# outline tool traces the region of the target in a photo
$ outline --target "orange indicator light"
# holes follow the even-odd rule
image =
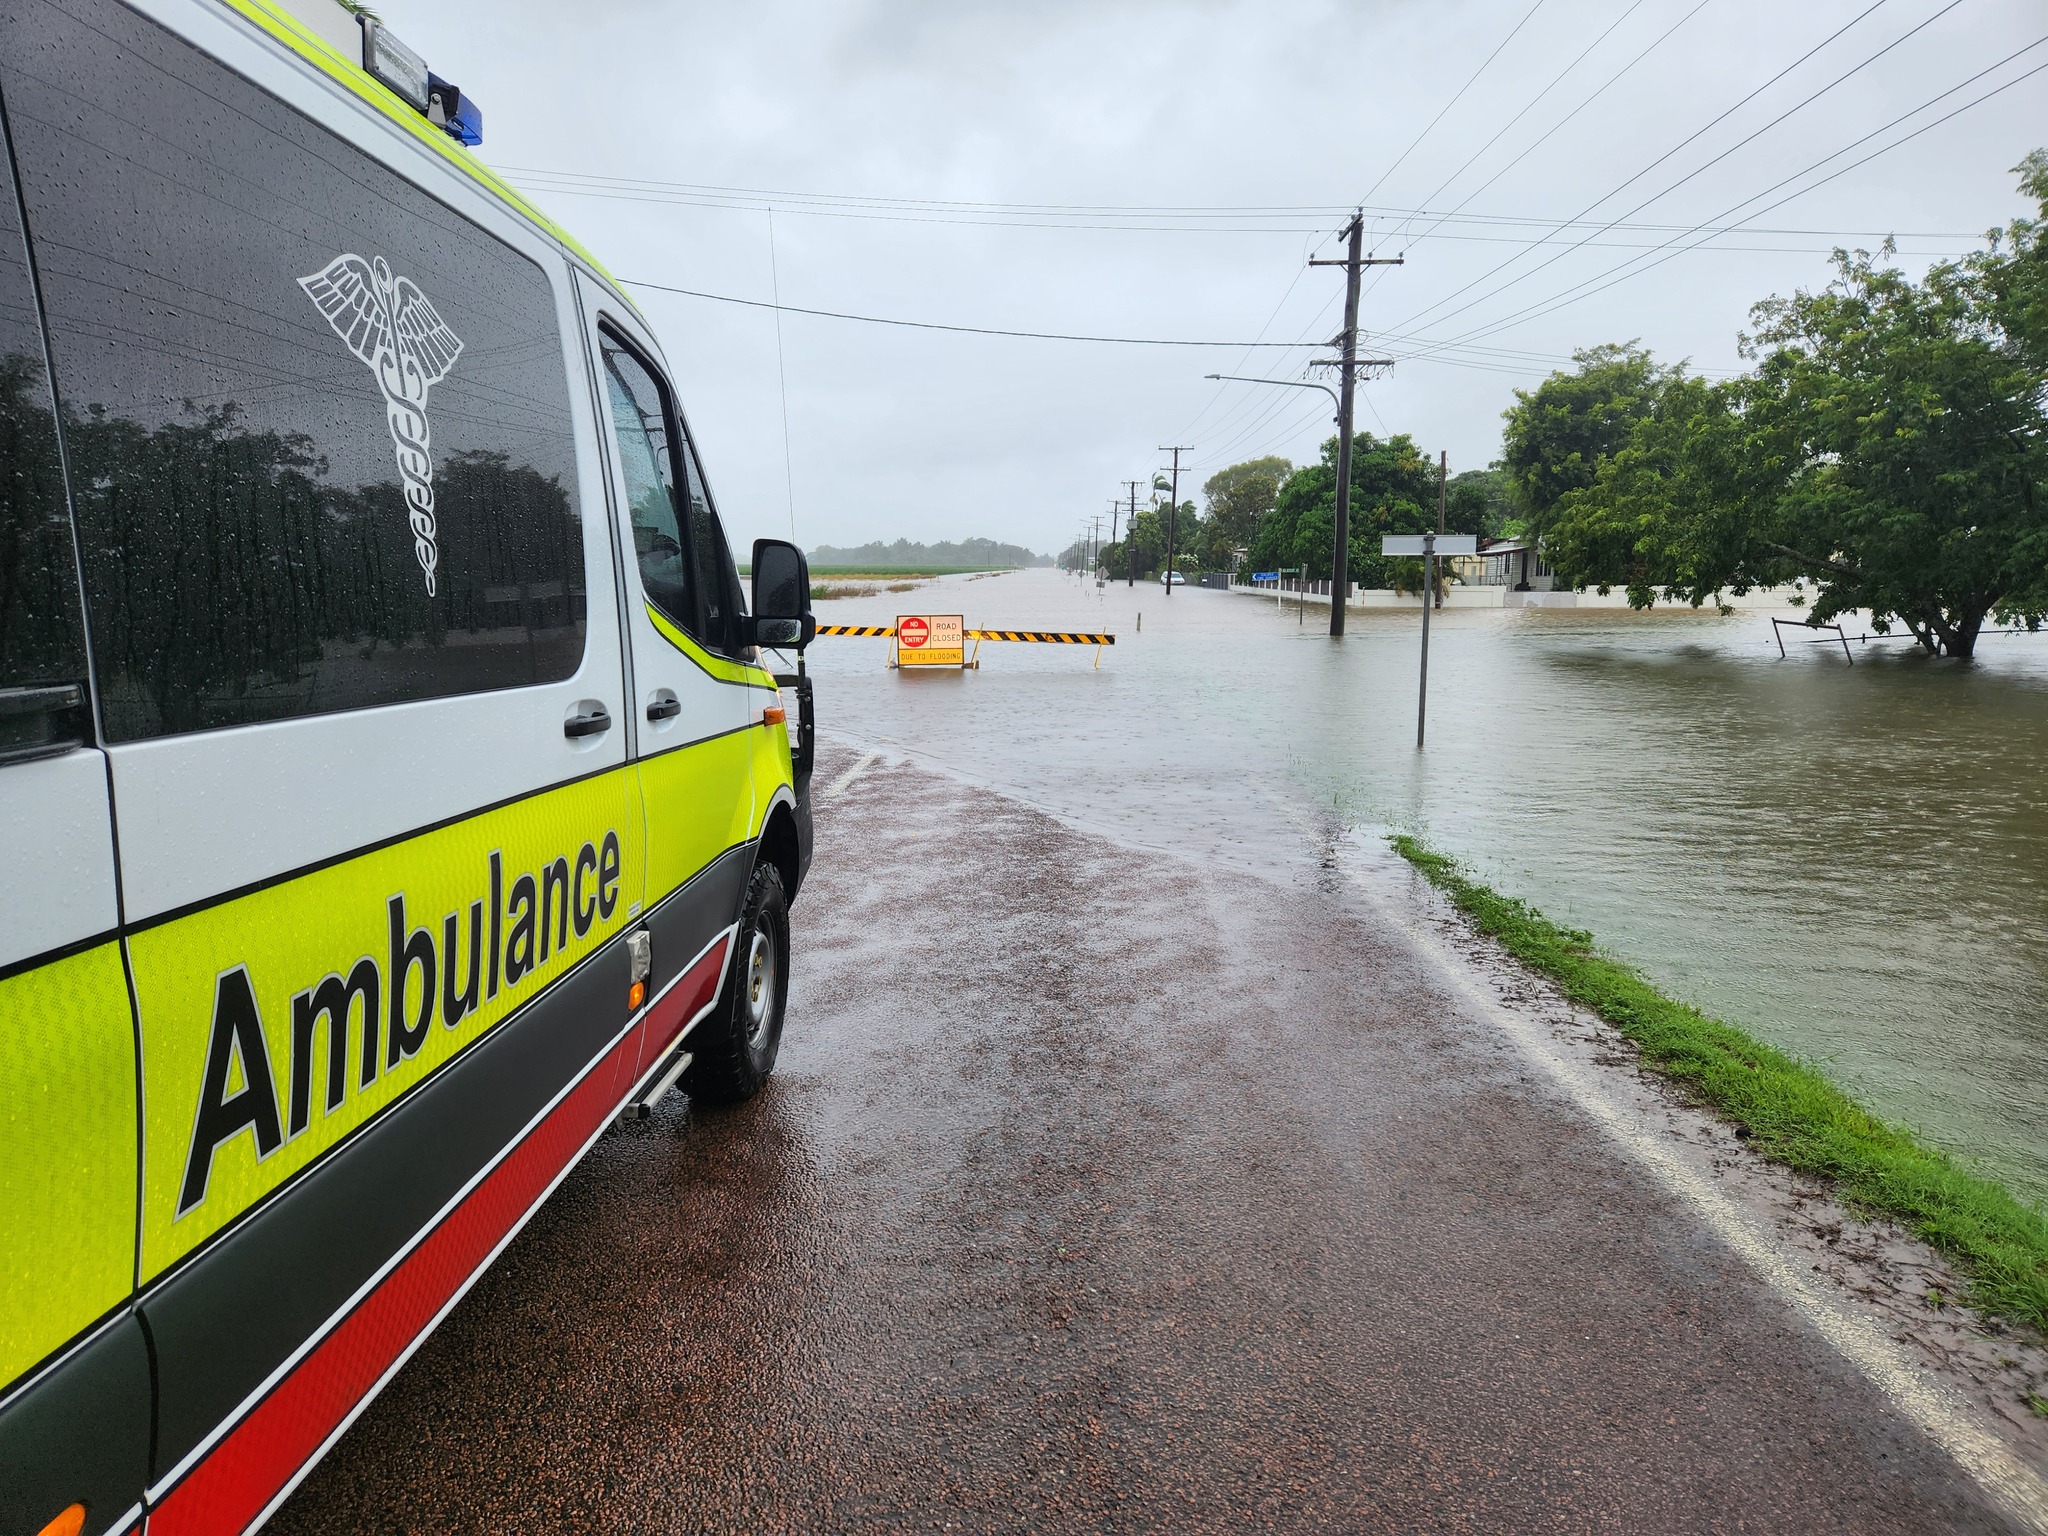
[[[770,725],[781,724],[786,721],[786,711],[781,705],[765,707],[763,715],[763,723]]]
[[[645,1001],[647,993],[647,985],[645,981],[636,981],[630,986],[628,998],[629,1011],[637,1011]]]
[[[82,1503],[74,1503],[48,1522],[37,1536],[79,1536],[84,1524],[86,1509]]]

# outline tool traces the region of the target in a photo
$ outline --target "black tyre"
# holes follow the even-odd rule
[[[695,1058],[681,1081],[689,1096],[710,1103],[736,1103],[756,1095],[767,1082],[777,1058],[786,1005],[789,955],[788,903],[781,877],[773,865],[762,860],[752,875],[724,986],[714,1010],[690,1035],[688,1045]]]

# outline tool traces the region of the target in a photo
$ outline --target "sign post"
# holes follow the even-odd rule
[[[964,616],[954,615],[901,615],[896,620],[896,663],[899,668],[918,667],[964,667],[967,660],[964,647]]]
[[[1430,619],[1435,589],[1436,560],[1439,555],[1472,555],[1477,553],[1477,538],[1471,535],[1452,535],[1427,532],[1419,535],[1383,535],[1382,556],[1422,556],[1425,564],[1425,578],[1422,595],[1422,627],[1418,703],[1417,746],[1421,750],[1425,740],[1427,669]]]

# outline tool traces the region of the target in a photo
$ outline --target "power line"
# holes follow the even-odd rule
[[[1805,98],[1621,216],[1626,219],[1641,211],[1805,108],[1961,4],[1963,0],[1950,0],[1938,11]],[[1578,218],[1584,217],[1712,129],[1881,7],[1887,0],[1878,0],[1707,123],[1582,210]],[[1513,257],[1400,322],[1404,327],[1499,273],[1521,258]],[[1579,246],[1575,243],[1542,263],[1450,313],[1459,313],[1550,265]]]
[[[778,214],[803,214],[811,201],[855,217],[863,205],[906,210],[944,208],[998,220],[1011,215],[1061,217],[1065,208],[1080,216],[1174,219],[1184,222],[1158,232],[1185,233],[1184,224],[1203,220],[1257,217],[1327,220],[1347,218],[1359,205],[1083,205],[988,203],[927,203],[916,199],[867,197],[853,194],[792,193],[766,189],[737,192],[722,202],[712,189],[685,184],[573,172],[505,167],[502,174],[536,179],[541,189],[567,191],[582,188],[658,205],[699,206],[760,213],[770,203]],[[1556,230],[1587,224],[1604,229],[1666,234],[1686,225],[1561,219],[1531,215],[1464,212],[1464,205],[1449,210],[1366,203],[1362,209],[1370,218],[1399,221],[1428,220],[1493,227],[1531,227]],[[1751,234],[1836,238],[1892,235],[1923,239],[1974,239],[1979,232],[1967,230],[1882,230],[1752,227]],[[1306,225],[1272,225],[1245,232],[1327,235],[1326,221]],[[1121,229],[1125,225],[1047,225],[1039,227]],[[995,221],[990,227],[1017,227]]]
[[[1305,260],[1311,255],[1313,247],[1305,243],[1291,281],[1257,333],[1258,338],[1263,340],[1307,269]],[[1191,436],[1193,427],[1203,419],[1223,395],[1220,383],[1214,389],[1192,422],[1173,435],[1178,438]],[[1241,367],[1249,360],[1249,352],[1240,356],[1232,368]],[[1222,419],[1227,422],[1235,412],[1234,408]]]
[[[1532,6],[1487,56],[1467,80],[1366,192],[1360,203],[1371,197],[1468,91],[1513,39],[1541,9],[1546,0],[1536,0]]]
[[[1477,221],[1485,216],[1462,215],[1461,210],[1570,122],[1621,79],[1632,71],[1706,6],[1711,0],[1698,0],[1695,4],[1583,99],[1570,111],[1466,197],[1453,209],[1437,217],[1435,224],[1416,239],[1430,238],[1455,216],[1463,221]],[[1320,323],[1335,303],[1334,297],[1318,312],[1315,323]],[[1368,296],[1376,289],[1381,275],[1376,273],[1366,291]],[[1549,231],[1528,243],[1543,244],[1555,231]],[[1566,223],[1576,226],[1579,220],[1576,216]]]
[[[1630,4],[1574,58],[1547,83],[1510,119],[1423,199],[1426,204],[1451,185],[1526,115],[1531,111],[1618,28],[1644,4],[1647,0],[1631,0]]]
[[[1456,218],[1467,222],[1475,217],[1461,212],[1476,198],[1532,154],[1632,71],[1705,8],[1711,0],[1700,0],[1584,98],[1566,114],[1466,196],[1458,205],[1440,216],[1418,239],[1435,237],[1443,225]],[[1576,217],[1568,222],[1575,228],[1579,222]]]
[[[1073,342],[1152,346],[1301,349],[1305,343],[1151,338],[1029,331],[942,323],[841,312],[748,299],[621,277],[618,281],[625,285],[730,304],[856,322],[959,333]]]
[[[1538,317],[1646,272],[1696,247],[1676,249],[1653,263],[1636,257],[1526,309],[1480,327],[1446,344],[1454,346]],[[1758,211],[1758,217],[1849,173],[2048,69],[2046,62],[1998,86],[1860,158],[1795,191]],[[2016,58],[2048,42],[2044,37],[1846,146],[1778,182],[1716,216],[1720,218],[1795,181],[1928,108]]]

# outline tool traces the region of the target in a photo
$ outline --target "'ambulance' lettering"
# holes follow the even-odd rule
[[[380,1033],[385,1071],[396,1070],[425,1047],[437,1009],[450,1031],[505,988],[517,987],[554,953],[559,954],[617,908],[622,859],[618,834],[608,830],[598,844],[583,843],[573,858],[559,857],[541,865],[541,880],[522,872],[506,886],[500,851],[488,855],[488,943],[483,899],[468,903],[467,966],[462,965],[462,909],[442,918],[438,948],[433,925],[410,928],[403,892],[388,897],[389,959],[385,969],[371,955],[358,959],[346,974],[330,973],[292,998],[286,1074],[288,1101],[281,1105],[253,985],[244,964],[219,974],[199,1102],[177,1208],[180,1217],[205,1200],[216,1153],[247,1131],[259,1162],[309,1128],[313,1116],[315,1063],[325,1057],[322,1117],[341,1110],[347,1093],[351,1017],[358,1016],[358,1092],[372,1087],[379,1074]],[[318,1050],[317,1036],[325,1025],[325,1051]]]

